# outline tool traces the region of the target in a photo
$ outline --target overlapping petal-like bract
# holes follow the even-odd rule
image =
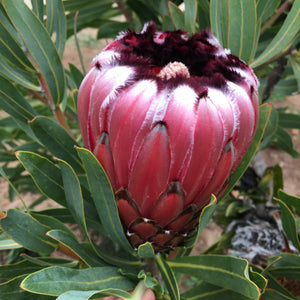
[[[197,224],[199,215],[203,207],[209,203],[212,193],[219,197],[226,187],[230,175],[242,159],[254,135],[258,121],[258,81],[250,67],[228,51],[223,49],[210,31],[206,30],[187,38],[184,31],[164,32],[157,32],[154,24],[149,23],[141,33],[129,32],[123,33],[96,56],[80,88],[78,99],[78,112],[84,145],[93,152],[103,166],[108,175],[115,193],[120,216],[126,229],[128,238],[135,247],[146,241],[151,242],[157,251],[164,251],[181,244],[184,238]]]

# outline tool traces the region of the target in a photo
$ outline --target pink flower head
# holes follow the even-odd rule
[[[227,50],[223,49],[209,30],[202,31],[188,38],[184,31],[164,32],[157,32],[154,23],[149,23],[140,34],[130,31],[123,33],[96,56],[79,90],[78,103],[78,115],[84,143],[87,148],[92,151],[104,168],[111,182],[115,195],[121,219],[126,229],[128,238],[135,248],[146,241],[151,242],[157,251],[165,251],[182,243],[186,235],[197,226],[199,215],[204,206],[208,204],[212,193],[218,197],[224,192],[230,176],[243,157],[254,135],[258,121],[258,81],[250,67]]]

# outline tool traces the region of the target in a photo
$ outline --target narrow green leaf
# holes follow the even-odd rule
[[[195,244],[199,235],[203,230],[205,226],[209,223],[214,212],[216,207],[217,200],[215,196],[213,195],[212,194],[210,203],[204,207],[200,215],[198,229],[194,236],[193,236],[185,241],[185,246],[189,248],[195,247],[194,246]]]
[[[92,153],[86,149],[82,148],[77,148],[78,153],[83,163],[86,170],[89,185],[101,222],[105,228],[109,228],[109,237],[129,252],[132,253],[132,248],[125,236],[118,212],[113,191],[109,181],[106,174],[104,170],[98,161]]]
[[[279,292],[275,290],[270,289],[266,289],[262,296],[264,300],[293,300],[297,298],[292,298]]]
[[[195,24],[197,16],[197,8],[198,8],[197,4],[197,0],[184,0],[185,8],[185,13],[184,15],[185,25],[184,29],[190,33],[195,33]]]
[[[279,165],[275,165],[273,168],[273,197],[278,197],[278,191],[283,188],[283,176],[281,167]]]
[[[280,295],[282,295],[288,298],[282,298],[285,300],[287,299],[292,300],[299,300],[296,298],[286,289],[272,276],[269,273],[264,275],[265,277],[268,281],[268,289],[265,290],[262,296],[265,296],[268,291],[271,290],[275,291],[276,292]],[[269,300],[273,300],[273,298],[268,298]]]
[[[0,278],[5,279],[12,279],[12,278],[27,274],[32,273],[41,269],[41,267],[33,264],[25,260],[23,260],[21,261],[13,264],[9,264],[0,266]]]
[[[82,164],[79,159],[76,151],[74,147],[78,145],[76,141],[68,134],[66,130],[54,121],[46,117],[39,116],[30,121],[30,127],[33,131],[36,136],[41,142],[54,156],[67,162],[73,167],[76,172],[83,172]]]
[[[260,18],[262,22],[263,23],[269,19],[275,12],[278,6],[280,5],[281,1],[279,0],[271,0],[273,1],[267,0],[258,0],[257,3],[257,10],[258,18]]]
[[[25,277],[27,275],[22,275],[24,276],[19,276],[11,280],[4,283],[0,284],[0,290],[1,300],[12,300],[10,299],[19,300],[29,299],[32,300],[49,300],[54,298],[52,297],[41,295],[33,294],[23,290],[19,287],[22,281]]]
[[[12,83],[0,75],[0,107],[13,117],[22,122],[25,123],[33,118],[37,114],[34,110]]]
[[[9,264],[0,266],[0,278],[7,279],[11,279],[18,276],[32,273],[37,271],[43,268],[55,265],[74,267],[76,267],[76,262],[74,265],[74,261],[71,261],[59,258],[53,258],[49,257],[43,258],[36,259],[38,258],[32,258],[26,255],[22,255],[22,258],[26,258],[25,259],[13,264]]]
[[[202,30],[207,28],[211,28],[210,19],[210,2],[207,0],[203,0],[201,1],[197,1],[198,3],[198,11],[196,23],[198,24],[199,28],[199,30]]]
[[[23,205],[26,209],[26,205],[23,199],[19,193],[17,189],[14,185],[10,180],[7,175],[4,171],[2,167],[0,165],[0,174],[6,181],[7,182],[8,182],[10,189],[12,189],[15,194],[16,195],[17,195],[19,199],[20,199],[23,204]]]
[[[78,179],[74,171],[69,164],[62,160],[59,160],[59,165],[61,169],[63,181],[64,188],[66,197],[67,205],[74,219],[87,237],[88,235],[85,218],[83,201],[80,184]]]
[[[134,288],[134,284],[126,278],[120,275],[118,268],[112,267],[98,267],[79,270],[60,267],[56,266],[47,268],[32,274],[26,277],[21,284],[21,287],[26,290],[31,292],[49,295],[58,296],[70,290],[85,291],[92,291],[112,288],[126,291]]]
[[[288,113],[279,112],[278,117],[279,115],[279,121],[278,121],[280,126],[284,128],[295,128],[300,129],[300,115],[296,114],[292,114]]]
[[[299,60],[298,62],[294,56],[288,56],[288,58],[293,70],[295,78],[296,78],[298,87],[298,91],[300,91],[300,69]]]
[[[295,36],[299,32],[300,14],[300,0],[295,0],[291,9],[284,22],[282,26],[272,41],[258,58],[253,61],[250,66],[253,68],[255,68],[269,61],[277,55],[281,53],[292,41]]]
[[[71,260],[53,257],[47,257],[49,256],[43,257],[32,257],[28,255],[24,254],[22,254],[21,257],[25,260],[35,265],[42,267],[58,266],[65,267],[74,268],[78,266],[79,264],[79,262]]]
[[[66,247],[71,251],[68,252],[75,254],[74,256],[78,256],[82,261],[90,267],[95,267],[106,265],[108,265],[103,261],[96,255],[94,251],[90,251],[86,249],[85,248],[85,247],[76,240],[74,236],[66,232],[59,230],[52,230],[48,232],[47,233],[48,236],[54,239]]]
[[[232,174],[227,188],[224,193],[219,200],[219,201],[227,196],[246,170],[248,166],[255,154],[262,137],[270,116],[271,112],[271,105],[267,104],[264,104],[260,106],[259,124],[254,137],[245,155],[240,163],[236,169]]]
[[[40,91],[40,87],[36,86],[35,84],[31,82],[19,72],[18,71],[15,67],[11,67],[5,60],[1,55],[0,57],[0,61],[1,69],[0,71],[2,76],[28,89],[36,91]]]
[[[299,240],[297,226],[295,218],[293,214],[286,204],[282,201],[280,199],[274,198],[279,205],[280,204],[282,225],[286,235],[291,241],[296,248],[300,251],[300,242]]]
[[[277,267],[269,270],[270,274],[274,276],[274,277],[278,277],[291,278],[300,281],[300,267],[298,266],[290,266],[286,267],[286,266],[284,267]]]
[[[43,0],[31,0],[32,8],[33,12],[37,15],[40,20],[43,21],[44,13],[44,5]]]
[[[19,211],[15,209],[9,209],[6,216],[0,220],[0,224],[4,231],[9,236],[18,243],[22,245],[29,250],[43,254],[49,254],[54,251],[54,250],[57,245],[55,241],[46,236],[46,233],[50,228],[41,224],[31,216],[23,212]]]
[[[117,289],[104,289],[106,290],[98,291],[69,291],[62,294],[56,299],[59,300],[83,300],[94,299],[94,297],[100,298],[107,296],[111,296],[126,300],[132,300],[132,295],[125,291],[124,291]]]
[[[51,216],[45,215],[40,214],[35,212],[32,212],[31,214],[37,221],[46,226],[47,226],[52,229],[64,231],[70,235],[74,235],[73,236],[75,239],[75,235],[72,230],[63,223],[57,219]]]
[[[218,299],[227,300],[231,300],[235,299],[242,300],[249,300],[249,298],[230,290],[205,282],[201,282],[200,284],[194,287],[181,295],[182,299],[189,300],[214,300]]]
[[[84,248],[77,240],[74,236],[69,234],[69,233],[59,230],[52,230],[48,232],[47,233],[48,236],[54,239],[69,249],[71,253],[75,254],[76,255],[86,264],[90,267],[101,266],[106,265],[106,263],[99,258],[95,253],[94,251],[90,251]]]
[[[0,251],[3,250],[8,250],[22,248],[23,246],[17,243],[13,240],[8,238],[4,239],[0,239]],[[1,265],[0,267],[1,269]]]
[[[226,44],[227,46],[227,42],[224,46],[223,40],[225,39],[225,37],[223,38],[223,35],[225,31],[225,27],[223,30],[222,26],[223,12],[222,14],[223,9],[223,5],[224,1],[222,0],[211,0],[210,3],[210,18],[211,28],[212,32],[214,35],[218,40],[222,47],[225,47]],[[223,24],[226,25],[226,23]]]
[[[61,172],[59,168],[53,163],[46,158],[32,152],[22,151],[18,151],[16,154],[17,159],[19,160],[32,177],[36,185],[44,195],[54,200],[61,205],[66,206],[65,196],[62,178]]]
[[[62,63],[50,36],[39,19],[27,6],[22,0],[3,0],[3,3],[8,14],[12,22],[22,37],[28,49],[38,65],[49,91],[51,95],[52,101],[56,104],[60,103],[63,99],[65,94],[65,78]]]
[[[300,157],[300,153],[296,150],[295,149],[293,145],[293,141],[291,135],[281,127],[278,127],[277,130],[273,136],[272,141],[275,145],[285,151],[289,154],[294,158],[298,158]]]
[[[97,39],[110,38],[115,38],[118,34],[119,32],[127,30],[132,26],[129,22],[119,22],[115,21],[113,22],[110,21],[106,22],[102,25],[99,28],[97,35]]]
[[[76,85],[77,89],[79,89],[81,83],[84,77],[80,70],[74,65],[73,64],[69,64],[69,65],[71,76],[74,81]]]
[[[66,20],[64,8],[63,4],[61,0],[54,0],[50,1],[47,1],[46,5],[47,9],[47,23],[46,21],[47,30],[51,36],[54,31],[56,34],[56,48],[60,57],[61,58],[63,54],[65,46],[66,36]]]
[[[168,3],[169,11],[172,21],[174,25],[175,29],[179,29],[184,30],[185,26],[185,18],[184,14],[177,5],[176,5],[170,1]]]
[[[256,0],[230,0],[213,0],[211,3],[211,18],[212,30],[219,40],[222,40],[223,47],[230,49],[232,53],[233,53],[248,63],[255,50],[257,43],[257,32],[258,30],[257,25],[256,4]]]
[[[162,276],[165,284],[169,293],[170,298],[173,300],[179,300],[180,298],[179,289],[178,287],[176,278],[172,270],[168,264],[161,255],[158,255],[155,260]]]
[[[290,195],[286,193],[282,190],[279,190],[278,193],[278,198],[287,205],[289,206],[293,206],[298,212],[299,214],[300,212],[300,198],[295,196]]]
[[[143,244],[138,247],[138,254],[140,258],[155,258],[155,253],[150,243],[148,242],[147,242]]]
[[[199,278],[207,282],[233,291],[251,299],[258,299],[260,295],[259,288],[249,279],[247,274],[248,268],[248,263],[246,260],[230,256],[214,255],[202,255],[198,256],[193,256],[176,258],[175,260],[168,262],[169,266],[176,272],[186,273],[187,275]]]
[[[3,57],[12,65],[18,68],[27,70],[31,72],[37,72],[33,66],[16,39],[15,34],[16,36],[15,30],[10,23],[4,24],[2,20],[5,18],[0,11],[0,18],[1,16],[0,25],[0,52]]]

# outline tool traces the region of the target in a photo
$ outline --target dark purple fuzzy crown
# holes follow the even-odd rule
[[[119,41],[122,46],[121,56],[119,63],[127,65],[144,65],[162,68],[170,62],[182,62],[188,69],[191,77],[196,77],[199,83],[199,76],[203,85],[212,85],[216,87],[222,87],[229,81],[236,83],[240,83],[243,79],[241,75],[233,69],[237,68],[248,70],[248,66],[236,56],[225,51],[218,43],[212,34],[210,30],[204,30],[195,34],[189,38],[185,37],[187,33],[181,30],[164,32],[165,33],[157,32],[155,23],[149,23],[146,28],[142,33],[137,33],[129,31],[121,37]],[[158,44],[157,37],[159,34],[163,35],[162,41]],[[146,76],[151,74],[143,74]]]

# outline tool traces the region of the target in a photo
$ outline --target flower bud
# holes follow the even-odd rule
[[[171,248],[182,244],[185,236],[196,227],[201,210],[209,203],[212,193],[218,197],[224,192],[230,176],[243,157],[254,135],[258,121],[258,81],[250,67],[238,58],[222,48],[209,30],[202,31],[188,38],[184,31],[164,32],[157,32],[154,23],[149,23],[140,34],[130,31],[123,33],[96,56],[80,88],[78,98],[78,114],[83,140],[86,147],[93,152],[106,171],[114,190],[121,219],[126,229],[128,239],[135,247],[147,241],[152,243],[156,251],[167,251]]]

